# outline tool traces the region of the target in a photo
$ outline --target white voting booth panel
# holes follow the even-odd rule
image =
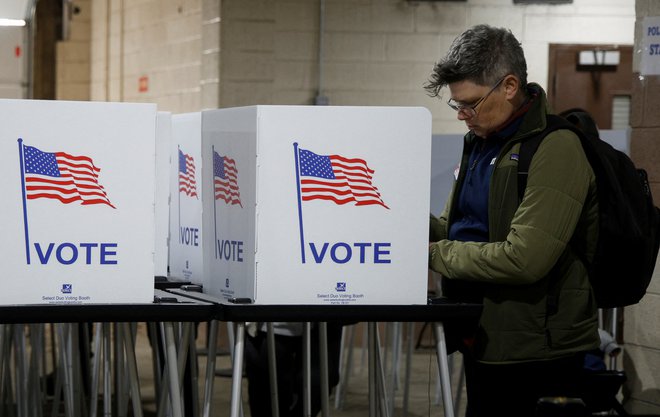
[[[430,176],[431,134],[431,114],[423,108],[301,106],[255,106],[202,112],[202,158],[205,292],[226,298],[247,299],[258,304],[425,304],[427,297],[428,217]]]
[[[155,152],[156,156],[155,177],[155,239],[154,272],[156,276],[168,276],[168,254],[169,220],[170,177],[171,129],[171,113],[159,111],[156,118],[156,145]]]
[[[202,259],[202,215],[201,146],[201,113],[195,113],[177,114],[172,116],[171,122],[172,143],[171,141],[170,188],[169,258],[169,276],[199,284],[203,284],[202,275],[203,270]]]
[[[0,127],[0,169],[2,173],[0,211],[4,217],[0,249],[3,259],[2,287],[0,304],[87,303],[143,303],[153,301],[154,259],[154,199],[156,106],[149,104],[16,100],[0,100],[0,112],[4,115]]]

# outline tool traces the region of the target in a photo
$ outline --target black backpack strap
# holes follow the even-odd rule
[[[540,134],[522,142],[520,147],[519,154],[517,179],[519,203],[522,200],[527,184],[530,164],[533,157],[545,135]]]

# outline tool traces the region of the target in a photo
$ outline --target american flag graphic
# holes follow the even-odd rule
[[[193,157],[179,150],[179,192],[194,197],[198,197],[195,176],[195,165]]]
[[[240,199],[240,193],[237,180],[238,178],[238,171],[236,165],[235,160],[225,156],[220,156],[217,152],[213,151],[214,192],[215,196],[215,200],[222,200],[229,204],[233,205],[237,204],[242,207]]]
[[[115,208],[110,202],[103,186],[99,184],[98,179],[100,168],[96,167],[90,157],[84,156],[76,156],[63,152],[44,152],[32,146],[23,146],[26,199],[51,198],[66,204],[80,201],[82,205],[103,204]]]
[[[306,201],[319,199],[331,201],[339,205],[353,203],[357,206],[370,205],[380,205],[389,208],[383,201],[379,192],[372,182],[374,170],[370,169],[364,159],[356,158],[348,158],[338,155],[319,155],[313,152],[299,148],[300,170],[300,182],[301,200]]]

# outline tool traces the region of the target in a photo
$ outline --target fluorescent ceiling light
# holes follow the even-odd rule
[[[25,20],[19,19],[12,19],[0,18],[0,26],[25,26],[26,24]]]

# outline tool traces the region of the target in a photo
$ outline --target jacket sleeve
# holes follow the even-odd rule
[[[546,276],[564,251],[574,232],[591,186],[595,183],[594,175],[577,136],[568,130],[560,130],[552,133],[543,140],[531,162],[526,190],[522,201],[512,219],[509,233],[504,241],[483,243],[442,240],[430,246],[430,267],[447,278],[481,281],[505,284],[529,284]]]

